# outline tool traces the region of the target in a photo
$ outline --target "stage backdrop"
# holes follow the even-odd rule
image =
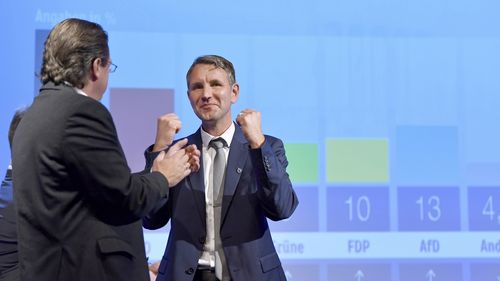
[[[218,53],[234,62],[242,94],[234,109],[234,116],[245,107],[262,111],[264,132],[284,139],[290,164],[288,170],[300,200],[300,205],[291,219],[271,224],[274,242],[285,268],[288,280],[397,281],[499,281],[500,274],[500,2],[489,0],[468,1],[394,0],[357,1],[348,0],[284,1],[123,1],[1,1],[0,6],[1,41],[0,54],[2,83],[0,121],[0,167],[7,167],[10,160],[6,134],[9,121],[15,109],[30,104],[39,87],[36,75],[40,69],[42,46],[49,30],[63,18],[77,17],[99,22],[108,31],[112,58],[118,69],[110,77],[109,88],[102,102],[111,110],[131,169],[138,172],[144,165],[142,153],[154,140],[156,117],[174,111],[184,122],[178,137],[186,136],[200,126],[186,98],[185,74],[195,56]],[[144,232],[149,260],[160,260],[168,235],[168,226],[161,230]]]

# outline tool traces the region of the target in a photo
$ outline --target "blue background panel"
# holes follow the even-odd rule
[[[40,69],[41,51],[45,35],[59,21],[68,17],[80,17],[101,23],[108,33],[112,59],[120,68],[110,76],[109,89],[171,89],[174,94],[174,110],[184,123],[178,137],[186,136],[198,128],[200,123],[193,113],[186,95],[185,73],[196,56],[215,53],[227,57],[234,63],[241,90],[239,100],[233,107],[233,118],[243,108],[253,108],[262,112],[262,124],[264,132],[281,138],[286,143],[309,143],[318,146],[318,180],[312,185],[295,185],[300,203],[296,213],[287,221],[271,223],[272,230],[286,240],[298,236],[305,244],[306,260],[283,259],[285,270],[290,263],[297,266],[288,273],[288,280],[341,280],[344,273],[332,269],[338,264],[371,264],[375,273],[367,271],[365,279],[387,273],[387,265],[391,264],[392,280],[430,280],[416,271],[409,277],[398,264],[437,265],[435,281],[447,280],[482,281],[500,276],[491,266],[500,264],[497,252],[478,253],[476,247],[461,247],[452,253],[453,264],[442,262],[430,254],[422,254],[408,261],[397,258],[388,260],[375,254],[369,260],[321,259],[324,249],[335,244],[335,235],[371,235],[370,230],[382,236],[375,245],[399,254],[394,241],[418,242],[444,229],[449,240],[465,245],[480,245],[484,235],[488,235],[487,242],[494,242],[498,226],[487,221],[493,211],[498,214],[498,193],[492,190],[500,188],[500,130],[499,126],[500,82],[498,75],[500,67],[500,2],[491,0],[421,1],[376,0],[369,2],[347,0],[331,1],[254,1],[245,3],[223,0],[207,4],[196,0],[172,1],[123,2],[118,0],[75,2],[49,0],[25,2],[0,1],[0,24],[4,27],[0,47],[2,90],[0,94],[0,135],[0,168],[5,168],[11,160],[6,136],[8,124],[15,109],[30,104],[38,89],[36,74]],[[352,186],[334,186],[326,180],[326,141],[333,138],[352,139],[386,139],[388,143],[388,160],[390,178],[380,186],[362,186],[381,184],[352,182]],[[416,201],[420,196],[440,196],[441,220],[439,226],[427,221],[413,224],[420,213]],[[353,196],[353,204],[363,195],[370,199],[373,219],[366,223],[348,221],[347,197]],[[167,237],[168,226],[158,231],[146,231],[146,243],[152,257],[161,257]],[[495,206],[482,213],[490,193]],[[316,248],[314,238],[319,236],[324,243]],[[110,105],[109,91],[101,102]],[[334,248],[326,253],[339,254],[343,250]],[[443,274],[437,269],[444,264],[446,270]],[[134,136],[134,130],[126,132],[125,136]],[[414,193],[405,187],[419,188]]]

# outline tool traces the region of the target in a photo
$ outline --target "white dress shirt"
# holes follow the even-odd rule
[[[226,166],[231,143],[235,130],[235,126],[232,122],[231,125],[221,136],[213,136],[206,132],[201,127],[202,147],[202,151],[204,174],[206,213],[206,237],[204,246],[204,250],[198,262],[200,266],[215,268],[215,256],[214,252],[215,248],[214,221],[213,196],[213,190],[209,190],[211,185],[208,182],[212,180],[211,175],[212,175],[211,171],[215,155],[216,154],[215,149],[209,146],[210,140],[220,137],[224,139],[228,145],[228,147],[224,147],[225,161],[226,159]]]

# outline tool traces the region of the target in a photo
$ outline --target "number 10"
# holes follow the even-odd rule
[[[355,211],[354,208],[354,204],[352,196],[351,196],[344,202],[348,205],[349,209],[349,221],[353,221],[353,215],[354,211],[356,212],[357,216],[357,217],[360,221],[365,222],[370,218],[371,207],[369,198],[366,196],[361,196],[356,200],[355,205]]]

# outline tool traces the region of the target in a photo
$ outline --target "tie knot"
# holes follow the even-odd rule
[[[227,145],[226,141],[222,138],[218,137],[220,138],[213,139],[210,141],[209,146],[210,147],[212,147],[217,150],[223,148],[223,147],[227,147]]]

